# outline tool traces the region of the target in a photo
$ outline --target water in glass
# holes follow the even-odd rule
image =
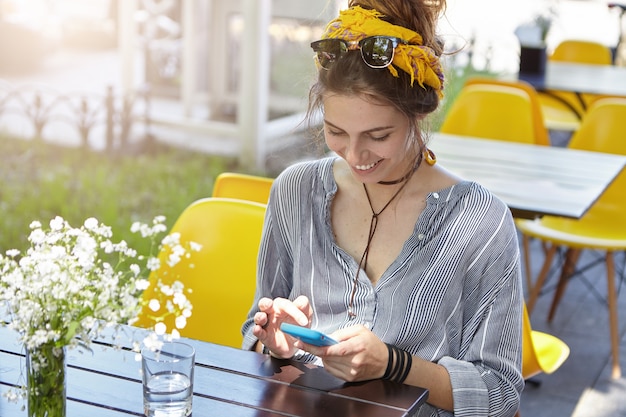
[[[185,417],[190,415],[192,410],[192,391],[190,379],[184,374],[173,372],[163,372],[152,375],[144,386],[144,414],[148,417]]]

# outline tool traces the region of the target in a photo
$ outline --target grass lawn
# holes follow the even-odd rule
[[[81,225],[86,218],[93,217],[112,227],[115,240],[125,240],[132,246],[142,250],[142,239],[130,233],[129,228],[134,221],[150,222],[156,215],[164,215],[167,219],[166,223],[170,228],[185,207],[196,199],[210,196],[216,175],[223,171],[235,168],[236,164],[234,160],[160,146],[141,154],[115,155],[57,146],[47,143],[0,136],[0,253],[13,248],[23,250],[28,246],[27,237],[31,221],[38,220],[45,224],[58,214],[75,226]]]

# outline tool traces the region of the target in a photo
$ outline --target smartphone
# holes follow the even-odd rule
[[[304,342],[311,345],[318,346],[328,346],[333,345],[339,343],[330,337],[319,331],[300,326],[287,323],[282,323],[280,327],[281,331],[299,339]]]

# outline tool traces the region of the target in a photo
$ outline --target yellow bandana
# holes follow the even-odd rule
[[[438,91],[439,97],[443,97],[443,73],[439,58],[431,48],[423,45],[423,40],[421,35],[409,29],[386,22],[379,18],[384,15],[375,10],[367,10],[356,6],[345,10],[341,11],[339,17],[328,24],[322,39],[342,39],[346,41],[359,41],[370,36],[391,36],[403,39],[410,44],[400,44],[396,49],[392,64],[387,67],[393,76],[398,77],[396,66],[411,76],[411,86],[416,79],[421,88],[427,85]]]

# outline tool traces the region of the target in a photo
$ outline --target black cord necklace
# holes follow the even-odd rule
[[[358,265],[353,282],[349,306],[348,307],[348,314],[351,319],[357,317],[353,310],[353,307],[359,275],[361,269],[365,270],[366,269],[370,246],[377,228],[378,218],[391,203],[400,193],[408,183],[410,179],[420,165],[422,160],[422,155],[420,152],[417,162],[413,168],[404,176],[401,179],[387,182],[379,182],[379,184],[388,185],[396,184],[405,181],[402,185],[393,195],[383,207],[377,212],[374,210],[369,193],[365,184],[363,186],[372,214],[366,246]]]
[[[385,185],[393,185],[398,184],[406,180],[411,177],[413,173],[417,170],[421,163],[423,157],[423,153],[421,151],[415,164],[412,169],[407,172],[404,176],[399,179],[388,181],[379,181],[378,184]]]

